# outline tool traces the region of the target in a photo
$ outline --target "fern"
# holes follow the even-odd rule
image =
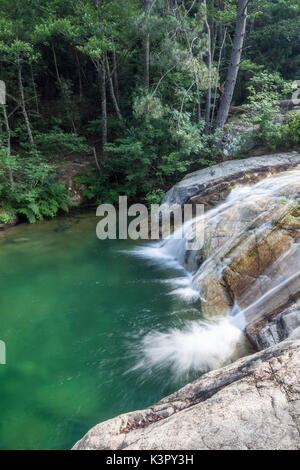
[[[2,171],[0,174],[0,186],[1,206],[8,208],[13,208],[13,213],[23,216],[31,223],[47,218],[51,218],[56,216],[60,210],[67,212],[69,208],[68,194],[64,185],[59,183],[54,182],[55,178],[55,167],[33,158],[31,153],[31,158],[27,158],[25,161],[19,158],[14,172],[14,185],[12,189],[5,175],[7,171],[3,161],[0,164]]]

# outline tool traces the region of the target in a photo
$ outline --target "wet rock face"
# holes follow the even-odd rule
[[[197,171],[188,175],[180,182],[170,189],[163,200],[163,204],[169,205],[178,204],[182,205],[188,202],[191,198],[195,196],[195,202],[205,204],[208,208],[211,202],[215,205],[228,194],[233,184],[240,183],[249,183],[254,182],[264,177],[269,173],[274,173],[279,172],[300,164],[300,154],[295,151],[290,153],[269,155],[258,157],[249,158],[244,160],[238,160],[226,161],[214,166]]]
[[[225,132],[223,138],[223,152],[226,157],[233,156],[242,151],[246,152],[254,148],[257,144],[255,137],[253,134],[255,130],[255,127],[248,126],[243,120],[239,119],[232,123],[228,124],[225,128]]]
[[[77,182],[76,179],[85,172],[91,167],[91,163],[88,161],[79,163],[75,162],[68,161],[58,165],[57,169],[59,177],[58,180],[60,183],[64,184],[67,190],[70,202],[72,207],[75,208],[81,207],[87,204],[87,199],[85,195],[86,187],[82,184]]]
[[[273,450],[295,450],[300,448],[299,430],[300,426],[299,387],[300,341],[289,341],[254,355],[242,359],[229,366],[209,373],[170,396],[145,410],[124,414],[96,426],[74,446],[74,450],[103,450],[107,449],[138,450],[146,449],[155,450]]]
[[[300,292],[300,247],[299,243],[300,233],[300,165],[295,168],[269,177],[254,185],[234,188],[228,198],[213,211],[209,211],[205,216],[205,243],[202,249],[202,263],[194,276],[194,284],[201,290],[202,302],[202,312],[205,317],[229,314],[236,303],[244,313],[246,323],[252,322],[262,314],[271,313],[295,299]]]
[[[246,328],[246,335],[250,341],[257,350],[262,350],[275,345],[289,338],[300,338],[300,299],[299,299],[289,307],[285,309],[280,313],[275,312],[271,314],[264,314],[257,320],[249,324]]]

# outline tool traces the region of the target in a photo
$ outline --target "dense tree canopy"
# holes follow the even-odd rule
[[[291,86],[287,81],[299,80],[300,44],[299,34],[300,18],[299,0],[48,0],[0,0],[0,77],[7,85],[7,102],[2,107],[2,120],[0,148],[0,206],[24,215],[30,220],[55,215],[59,209],[67,207],[67,195],[64,187],[57,182],[56,166],[71,153],[90,155],[95,168],[81,177],[92,200],[115,201],[118,194],[126,194],[133,199],[141,198],[150,202],[157,202],[166,188],[183,173],[192,168],[213,163],[223,156],[220,147],[221,133],[231,105],[240,105],[248,101],[262,103],[255,113],[267,109],[268,93],[276,101],[290,96]],[[264,80],[264,95],[252,86],[257,78]],[[266,88],[266,84],[276,88],[276,97]],[[242,54],[234,54],[234,44]],[[243,16],[244,24],[238,23]],[[262,119],[270,118],[264,113]]]

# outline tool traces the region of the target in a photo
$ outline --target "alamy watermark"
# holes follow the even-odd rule
[[[5,365],[6,363],[6,346],[5,342],[0,340],[0,365]]]
[[[127,196],[120,196],[118,211],[112,204],[102,204],[97,209],[96,215],[101,218],[96,228],[97,237],[101,240],[110,239],[155,240],[171,238],[181,240],[186,240],[186,250],[198,250],[202,248],[204,243],[204,204],[186,204],[182,207],[180,204],[164,205],[152,204],[149,211],[148,207],[142,204],[134,204],[128,207]]]

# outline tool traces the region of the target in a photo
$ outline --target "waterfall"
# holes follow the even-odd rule
[[[196,253],[186,249],[188,241],[199,218],[188,222],[183,227],[185,236],[182,240],[171,236],[164,240],[135,249],[134,253],[153,262],[178,269],[180,276],[177,280],[177,287],[170,291],[170,295],[176,295],[188,302],[201,302],[202,319],[188,322],[180,329],[173,328],[166,332],[153,331],[144,337],[139,347],[139,359],[135,368],[170,368],[176,377],[191,371],[203,372],[223,365],[245,354],[250,349],[244,334],[246,325],[258,317],[279,307],[294,295],[298,293],[300,277],[300,238],[295,240],[289,232],[275,231],[278,223],[290,215],[299,200],[300,190],[300,168],[267,177],[254,185],[234,187],[225,201],[215,208],[206,212],[201,218],[205,228],[205,240],[204,247]],[[249,277],[249,285],[242,289],[231,302],[225,299],[221,309],[214,302],[214,296],[220,291],[218,299],[222,297],[224,289],[223,276],[229,272],[234,261],[243,259],[251,251],[252,247],[263,246],[270,242],[270,250],[274,251],[272,263],[267,262],[263,273],[259,272],[256,276]],[[278,236],[282,236],[282,245],[276,246]]]

